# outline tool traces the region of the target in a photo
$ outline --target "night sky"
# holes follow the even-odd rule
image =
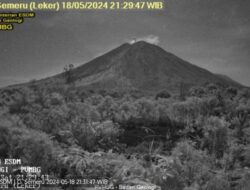
[[[63,67],[67,64],[72,63],[76,66],[83,64],[91,59],[135,38],[147,40],[150,42],[159,44],[164,49],[192,63],[216,73],[224,74],[241,83],[250,86],[250,0],[166,0],[166,7],[164,11],[71,11],[57,12],[49,11],[37,12],[36,19],[26,19],[23,25],[15,25],[15,30],[11,32],[0,32],[0,86],[47,77],[63,71]]]

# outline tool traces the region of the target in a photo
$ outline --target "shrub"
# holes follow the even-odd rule
[[[0,125],[1,142],[1,146],[0,153],[1,158],[18,158],[22,160],[22,165],[35,166],[40,166],[45,173],[49,173],[50,169],[54,169],[55,165],[57,151],[59,151],[47,135],[41,132],[25,129],[27,128],[18,128],[14,126],[7,127]]]
[[[210,180],[209,180],[207,185],[206,190],[231,190],[230,185],[228,181],[222,177],[215,176],[215,177]]]
[[[203,97],[204,96],[206,92],[205,88],[201,87],[193,87],[189,90],[189,94],[192,96]]]
[[[172,152],[172,156],[174,157],[174,163],[172,167],[176,174],[181,179],[187,188],[195,183],[200,184],[198,185],[203,186],[210,177],[211,174],[209,173],[210,163],[210,159],[207,157],[205,153],[199,150],[195,149],[191,142],[184,141],[179,143],[178,143]]]
[[[111,121],[106,121],[106,122],[90,124],[91,123],[72,123],[71,128],[72,133],[74,137],[77,141],[77,144],[83,148],[85,150],[91,151],[96,151],[100,149],[104,150],[115,149],[119,147],[116,147],[118,139],[122,131],[120,130],[118,126]]]
[[[210,154],[214,154],[217,158],[219,158],[223,157],[224,152],[227,150],[228,142],[228,133],[227,126],[228,128],[228,123],[221,119],[217,117],[212,117],[208,118],[203,128],[204,138],[204,148],[207,148]]]
[[[157,93],[157,95],[155,97],[156,100],[160,98],[165,98],[166,99],[171,97],[171,94],[170,93],[166,91],[164,91]]]
[[[113,97],[108,96],[107,95],[97,107],[97,109],[99,112],[101,116],[102,120],[114,119],[115,115],[115,111],[117,106],[115,102],[112,98]]]

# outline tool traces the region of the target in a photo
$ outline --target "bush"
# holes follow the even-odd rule
[[[218,158],[222,158],[225,151],[227,150],[228,146],[228,131],[227,126],[228,128],[228,123],[221,119],[217,117],[211,117],[209,118],[208,118],[203,129],[204,137],[204,141],[203,148],[207,148],[209,153],[212,154],[213,154]]]
[[[206,93],[206,91],[204,87],[193,87],[189,90],[189,94],[192,96],[203,97]]]
[[[210,179],[211,175],[209,171],[210,165],[210,160],[208,156],[203,152],[199,150],[196,149],[192,143],[193,142],[184,141],[179,143],[178,143],[172,152],[172,155],[174,159],[174,162],[171,168],[175,171],[175,175],[178,176],[179,180],[182,181],[185,187],[190,187],[196,184],[197,185],[201,187],[202,186]]]
[[[57,151],[59,151],[47,135],[41,132],[25,129],[27,128],[18,128],[14,126],[9,127],[1,126],[0,127],[1,141],[0,158],[18,158],[22,160],[22,165],[35,166],[41,166],[43,173],[49,173],[49,171],[55,167],[55,163],[56,159]]]
[[[72,124],[71,128],[73,136],[77,140],[77,144],[83,148],[85,150],[87,150],[91,152],[96,151],[100,149],[104,150],[115,149],[119,147],[116,147],[118,139],[122,131],[120,130],[118,126],[111,121],[107,121],[105,122],[99,123],[99,122],[91,124],[87,123],[76,124],[76,123]]]
[[[229,182],[228,183],[227,179],[223,179],[225,178],[215,176],[215,177],[210,180],[209,180],[207,185],[206,190],[231,190]]]
[[[164,98],[167,99],[171,97],[171,94],[166,91],[161,91],[163,92],[159,92],[155,97],[156,100],[160,98]]]

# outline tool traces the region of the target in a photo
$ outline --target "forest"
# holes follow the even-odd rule
[[[137,91],[124,93],[112,91],[79,89],[73,85],[56,86],[51,85],[43,86],[32,81],[25,86],[1,88],[0,93],[0,158],[16,158],[21,159],[23,165],[38,166],[42,168],[42,174],[48,174],[51,179],[106,179],[115,189],[119,189],[119,185],[127,186],[138,185],[152,187],[163,190],[250,190],[250,90],[246,88],[239,89],[232,87],[224,87],[217,84],[208,83],[203,86],[194,86],[184,93],[175,94],[165,91],[159,92],[155,95],[146,95]],[[72,190],[85,189],[96,189],[93,183],[86,186],[60,184],[52,186],[41,187],[41,189],[57,190],[64,189]]]

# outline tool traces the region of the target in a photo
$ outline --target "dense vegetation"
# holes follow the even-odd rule
[[[28,87],[16,88],[5,88],[0,91],[0,158],[21,158],[24,165],[42,166],[42,173],[46,173],[55,178],[69,178],[78,177],[91,179],[96,178],[107,179],[114,184],[153,184],[164,190],[250,190],[250,91],[246,89],[224,88],[213,84],[209,84],[203,87],[192,87],[184,98],[165,92],[160,92],[155,96],[143,96],[138,93],[123,93],[100,91],[96,92],[78,89],[71,85],[60,87],[42,87],[31,81]],[[57,186],[50,189],[78,189],[75,187]]]

